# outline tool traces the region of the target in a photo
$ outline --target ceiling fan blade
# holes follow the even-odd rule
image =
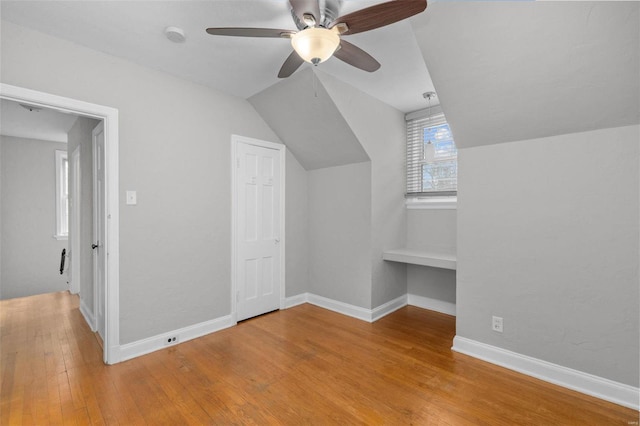
[[[235,36],[246,37],[257,37],[280,38],[287,38],[297,31],[278,29],[254,28],[232,28],[207,28],[206,32],[211,35]]]
[[[340,47],[334,54],[334,56],[348,64],[365,71],[372,72],[378,70],[381,66],[379,62],[366,52],[358,47],[344,40],[341,40]]]
[[[304,61],[294,50],[285,61],[282,66],[278,74],[278,78],[286,78],[292,75],[304,62]]]
[[[427,0],[394,0],[372,6],[340,17],[330,24],[330,28],[342,23],[348,25],[348,30],[340,35],[349,35],[371,30],[391,24],[408,18],[425,10],[427,6]]]
[[[319,5],[319,0],[289,0],[294,14],[298,19],[302,23],[306,23],[304,19],[304,14],[309,14],[313,16],[316,23],[320,23],[321,19],[321,15]]]

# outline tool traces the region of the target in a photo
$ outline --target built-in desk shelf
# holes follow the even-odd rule
[[[403,249],[397,249],[387,250],[383,252],[383,259],[389,261],[418,265],[434,267],[453,270],[456,270],[456,255],[442,254],[418,250],[401,248]]]

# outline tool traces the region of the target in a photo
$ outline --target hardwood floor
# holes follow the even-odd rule
[[[407,306],[372,325],[307,304],[248,320],[235,327],[113,366],[102,365],[100,346],[79,313],[77,298],[64,292],[0,302],[1,338],[1,385],[0,425],[92,424],[173,424],[296,424],[557,425],[628,425],[638,421],[638,412],[571,391],[450,351],[456,321],[453,317]]]

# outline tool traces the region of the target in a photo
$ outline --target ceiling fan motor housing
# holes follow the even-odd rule
[[[330,24],[338,18],[342,4],[342,0],[320,0],[319,3],[320,12],[321,16],[315,17],[316,25],[321,27],[328,28]],[[292,8],[291,14],[296,27],[300,30],[302,30],[310,26],[298,17]]]

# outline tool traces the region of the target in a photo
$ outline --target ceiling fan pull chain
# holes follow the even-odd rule
[[[316,73],[314,69],[312,69],[312,79],[313,83],[314,95],[317,99],[318,96],[317,91],[317,78]]]

